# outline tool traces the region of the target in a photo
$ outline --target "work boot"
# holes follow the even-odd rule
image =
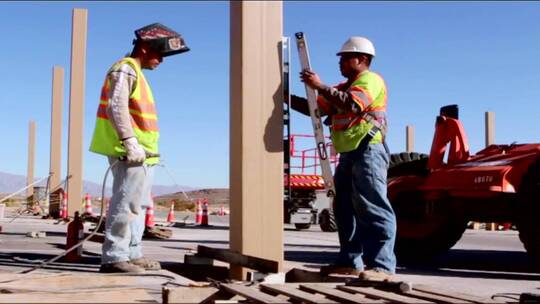
[[[145,269],[136,265],[133,264],[126,261],[121,261],[123,262],[118,262],[103,264],[101,266],[99,272],[104,273],[141,273],[145,271]]]
[[[142,258],[133,259],[128,262],[132,264],[142,268],[146,270],[160,270],[161,266],[159,262],[146,258],[142,257]]]
[[[371,270],[366,270],[359,273],[359,278],[360,280],[371,281],[378,281],[389,282],[394,281],[394,277],[393,275],[388,273],[381,270],[373,269],[369,269]]]
[[[324,265],[326,266],[321,266],[320,270],[320,274],[323,275],[335,274],[350,275],[358,275],[362,272],[360,270],[353,267],[348,266],[334,265]]]

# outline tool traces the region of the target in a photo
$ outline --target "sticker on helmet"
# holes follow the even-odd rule
[[[148,40],[172,36],[175,34],[171,32],[159,27],[155,27],[145,30],[140,30],[139,33],[141,39],[144,40]]]
[[[181,48],[181,42],[179,38],[172,38],[168,40],[169,45],[170,49],[175,50],[177,50]]]

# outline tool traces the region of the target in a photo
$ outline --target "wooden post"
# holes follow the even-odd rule
[[[280,58],[281,54],[280,45],[282,38],[282,1],[230,1],[230,169],[231,212],[230,223],[230,249],[235,252],[277,261],[281,272],[283,261],[283,114]],[[235,279],[244,279],[246,271],[237,265],[231,265],[231,277]]]
[[[62,149],[61,145],[62,133],[62,108],[64,84],[64,69],[59,66],[53,67],[52,91],[51,114],[51,127],[50,150],[50,174],[51,174],[49,186],[49,191],[60,184],[61,180],[61,155]]]
[[[59,66],[54,66],[52,76],[52,89],[51,112],[51,124],[50,147],[50,165],[49,173],[51,174],[48,185],[48,192],[49,196],[46,199],[44,209],[45,213],[53,216],[58,217],[60,209],[60,205],[58,201],[51,205],[50,202],[50,193],[60,184],[62,176],[61,177],[62,141],[62,111],[63,103],[64,81],[64,69]]]
[[[487,147],[490,145],[494,144],[495,140],[495,134],[494,136],[495,128],[495,116],[494,112],[485,112],[485,146]],[[492,222],[488,222],[490,223],[486,223],[486,230],[496,230],[496,223]]]
[[[28,148],[27,171],[27,186],[34,182],[34,171],[35,149],[35,131],[36,127],[35,122],[31,120],[29,123],[28,144]],[[33,185],[26,190],[27,197],[33,195]]]
[[[485,143],[486,147],[495,143],[495,113],[493,112],[485,112]]]
[[[409,153],[414,151],[414,126],[407,125],[406,128],[406,152],[410,152]]]
[[[82,199],[82,194],[83,144],[84,93],[85,68],[86,54],[87,18],[87,9],[73,9],[72,32],[71,57],[70,74],[70,91],[69,114],[68,147],[68,176],[70,176],[67,183],[68,201],[68,215],[72,216],[80,207]]]

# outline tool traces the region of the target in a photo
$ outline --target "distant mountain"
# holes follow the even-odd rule
[[[12,193],[26,186],[26,176],[0,172],[0,193]],[[182,191],[192,191],[198,189],[186,186],[176,186],[154,185],[152,190],[153,196],[159,196]],[[83,181],[83,193],[89,193],[93,197],[101,197],[102,186],[103,185],[88,181]],[[111,192],[110,187],[106,187],[106,196],[110,196]],[[45,180],[35,186],[46,186],[46,180]]]
[[[210,206],[211,205],[228,205],[230,200],[228,188],[218,188],[214,189],[202,189],[186,192],[187,198],[180,192],[173,193],[169,193],[164,195],[157,196],[154,198],[154,202],[165,202],[167,205],[171,200],[175,200],[178,202],[189,200],[200,199],[207,199]]]

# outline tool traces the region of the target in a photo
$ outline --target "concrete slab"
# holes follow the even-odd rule
[[[518,299],[521,292],[536,292],[540,286],[540,271],[535,269],[522,246],[516,231],[493,231],[467,230],[462,239],[447,253],[422,265],[405,265],[398,262],[398,275],[401,279],[410,281],[416,284],[426,284],[459,292],[464,292],[486,297],[506,295]],[[58,224],[53,220],[43,220],[36,217],[24,215],[11,222],[13,214],[8,212],[0,222],[3,228],[0,238],[2,248],[0,252],[0,272],[13,273],[33,266],[62,252],[65,239],[66,225]],[[194,254],[198,244],[219,248],[228,248],[229,234],[227,223],[228,217],[209,216],[211,227],[203,228],[193,224],[193,217],[187,220],[186,224],[169,227],[173,232],[172,238],[165,240],[143,240],[143,251],[146,256],[160,261],[164,263],[183,262],[185,254]],[[316,225],[305,231],[297,231],[290,225],[285,225],[285,253],[284,272],[294,268],[316,271],[321,265],[332,262],[339,250],[337,233],[323,233]],[[89,242],[84,245],[83,260],[78,264],[56,263],[41,271],[52,273],[60,271],[66,271],[74,273],[96,273],[99,268],[101,249],[101,243]],[[27,238],[26,233],[30,231],[45,231],[47,235],[43,238]],[[166,214],[157,217],[155,222],[165,224]],[[215,260],[215,265],[222,266],[228,265]]]

